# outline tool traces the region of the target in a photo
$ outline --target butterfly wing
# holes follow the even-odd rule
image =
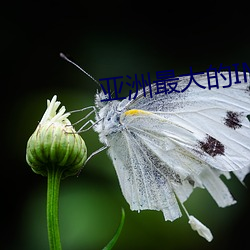
[[[133,103],[128,109],[139,109],[146,110],[165,118],[171,123],[193,133],[196,139],[194,142],[192,150],[200,154],[200,157],[217,169],[225,171],[231,171],[238,170],[249,167],[250,133],[250,124],[246,116],[250,113],[250,105],[249,74],[245,83],[243,74],[239,75],[240,84],[234,84],[230,87],[217,89],[213,88],[211,90],[198,88],[195,84],[191,85],[186,92],[180,93],[171,93],[169,96],[165,95],[155,95],[150,101],[150,98],[140,98],[138,102]],[[205,86],[207,82],[207,77],[201,76],[196,78],[199,84]],[[188,84],[189,78],[185,78],[178,84],[182,87]],[[187,143],[176,133],[177,140],[182,140],[182,145],[187,148]],[[222,73],[229,79],[227,72]],[[210,83],[213,85],[215,80]],[[226,81],[225,85],[230,84]]]
[[[170,183],[170,178],[170,174],[163,176],[160,174],[155,166],[156,162],[152,159],[153,155],[148,150],[147,152],[142,148],[144,147],[143,142],[131,135],[131,132],[125,131],[120,134],[113,135],[109,141],[110,147],[108,151],[115,167],[123,194],[130,206],[131,210],[136,210],[138,211],[147,209],[156,210],[160,210],[164,213],[166,220],[170,220],[172,221],[181,216],[181,213],[173,190]],[[164,168],[165,172],[171,171]]]
[[[175,196],[175,194],[182,203],[188,198],[194,187],[199,186],[207,189],[219,206],[224,207],[235,202],[227,188],[220,178],[222,171],[233,171],[241,181],[249,171],[250,165],[249,157],[250,153],[250,124],[246,117],[250,112],[249,82],[225,88],[206,90],[200,89],[196,86],[191,86],[185,93],[173,93],[169,95],[156,95],[152,98],[146,97],[141,98],[127,106],[127,110],[121,115],[120,122],[125,128],[122,132],[113,134],[109,138],[109,152],[117,172],[122,191],[132,210],[140,210],[147,209],[162,210],[166,220],[174,220],[181,215]],[[185,87],[188,83],[188,79],[184,78],[179,85]],[[208,80],[204,77],[200,77],[196,80],[201,84]]]

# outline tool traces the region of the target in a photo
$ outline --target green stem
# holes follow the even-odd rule
[[[48,173],[47,194],[47,222],[48,236],[50,248],[50,250],[61,250],[60,234],[59,229],[59,210],[58,212],[59,205],[58,207],[59,199],[59,194],[60,182],[62,173],[61,169],[57,167],[52,167],[54,168],[48,168]]]

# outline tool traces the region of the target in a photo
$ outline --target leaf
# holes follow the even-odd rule
[[[115,234],[108,244],[102,249],[104,250],[111,250],[115,244],[118,239],[123,227],[125,219],[125,212],[123,208],[122,209],[122,216],[119,227],[118,228]]]

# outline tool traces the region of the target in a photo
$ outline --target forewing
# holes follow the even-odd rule
[[[189,148],[190,152],[213,167],[223,171],[236,171],[238,177],[242,180],[244,174],[248,171],[250,164],[249,156],[250,154],[250,123],[246,116],[250,113],[250,94],[249,75],[246,73],[247,82],[245,82],[244,75],[239,72],[239,80],[242,83],[234,84],[236,80],[232,71],[232,86],[225,88],[222,87],[229,85],[229,76],[227,72],[222,72],[227,79],[220,88],[202,89],[196,86],[194,81],[185,92],[181,93],[174,92],[168,95],[162,94],[155,94],[152,98],[148,97],[142,97],[128,105],[127,109],[132,109],[147,110],[158,116],[165,118],[169,123],[174,125],[173,129],[169,130],[167,135],[174,139],[174,135],[179,144],[185,148]],[[176,131],[175,127],[179,127],[194,134],[194,139],[190,146],[190,141],[183,140],[182,133]],[[201,85],[206,86],[208,81],[206,76],[196,76],[196,81]],[[188,85],[189,81],[189,77],[184,77],[178,84],[180,90]],[[215,79],[210,79],[210,85],[215,85]],[[157,88],[153,85],[153,91]],[[139,96],[143,96],[140,91]]]

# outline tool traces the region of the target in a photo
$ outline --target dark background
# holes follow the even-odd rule
[[[195,72],[207,69],[211,65],[218,68],[221,62],[225,66],[245,62],[250,66],[249,11],[243,3],[235,2],[231,5],[227,2],[220,6],[217,1],[188,3],[176,2],[95,1],[89,2],[49,2],[33,3],[20,1],[1,5],[1,63],[2,151],[2,217],[1,238],[2,249],[11,249],[40,250],[48,249],[45,208],[46,204],[46,178],[33,173],[25,160],[26,144],[29,137],[34,131],[46,108],[46,100],[57,94],[59,100],[70,110],[92,105],[97,86],[92,80],[58,56],[62,51],[97,79],[108,77],[129,75],[172,69],[178,74],[188,73],[190,65]],[[205,190],[196,190],[186,203],[188,210],[210,228],[214,236],[214,241],[208,243],[191,230],[185,216],[173,222],[165,222],[161,212],[153,211],[132,212],[122,196],[114,168],[104,151],[90,160],[79,177],[71,177],[62,181],[60,195],[60,224],[63,250],[100,249],[110,240],[120,222],[121,206],[125,208],[126,216],[125,225],[120,238],[114,249],[225,249],[234,244],[240,249],[248,249],[247,242],[249,235],[249,189],[240,184],[234,177],[225,181],[238,202],[233,206],[223,209],[218,207]],[[82,135],[87,145],[89,154],[101,147],[96,134],[90,131]],[[71,121],[79,120],[80,115],[72,116]],[[249,176],[245,180],[246,186],[250,186]]]

